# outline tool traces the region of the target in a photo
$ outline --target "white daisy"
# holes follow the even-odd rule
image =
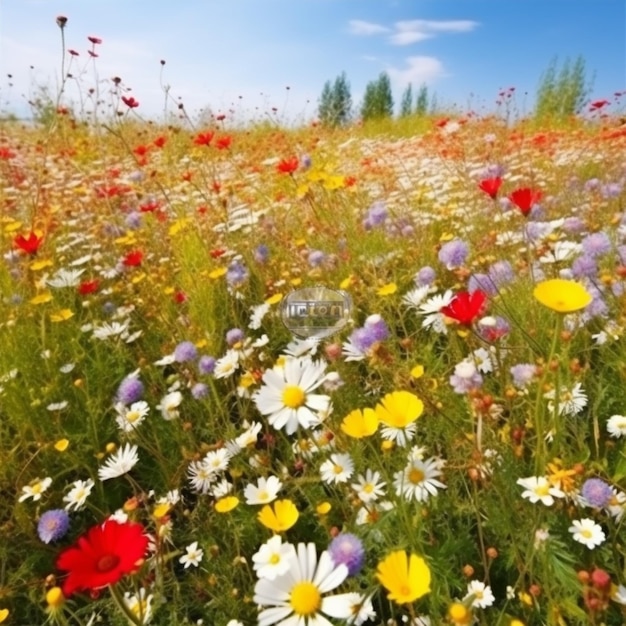
[[[210,468],[213,473],[223,472],[227,470],[232,456],[230,452],[225,448],[218,448],[220,449],[209,451],[204,457],[203,461],[208,468]]]
[[[365,504],[376,501],[380,497],[384,495],[385,482],[380,480],[381,477],[379,472],[367,469],[364,475],[358,475],[356,483],[352,483],[351,487],[356,491],[359,499]]]
[[[283,484],[276,476],[269,476],[267,479],[263,477],[259,478],[256,485],[251,483],[246,486],[244,490],[244,496],[248,505],[258,505],[270,503],[275,500]]]
[[[83,507],[95,484],[93,480],[90,478],[84,481],[80,480],[73,481],[71,490],[63,497],[63,502],[67,502],[65,509],[69,511],[72,507],[76,510],[80,510]]]
[[[166,394],[161,400],[159,404],[156,408],[161,412],[163,419],[170,421],[178,418],[180,415],[178,408],[183,400],[183,394],[179,391],[173,391]]]
[[[447,334],[447,327],[445,321],[445,316],[439,311],[444,307],[449,305],[455,296],[453,290],[448,290],[443,294],[437,294],[430,298],[423,304],[419,308],[418,314],[425,316],[422,322],[422,328],[431,328],[436,332],[442,334]]]
[[[179,562],[184,565],[185,570],[191,566],[198,567],[203,557],[203,550],[198,547],[198,542],[196,541],[185,547],[186,552],[187,553],[180,557]]]
[[[330,396],[311,393],[325,381],[325,364],[320,361],[315,362],[310,359],[288,358],[283,367],[266,370],[263,376],[263,386],[253,394],[253,399],[259,411],[268,417],[269,423],[277,430],[284,428],[288,435],[295,433],[298,427],[308,428],[320,424],[323,418],[330,411]]]
[[[116,321],[109,323],[105,323],[93,329],[92,336],[97,339],[104,340],[113,337],[118,337],[125,338],[128,334],[128,330],[130,323],[130,319],[127,319],[120,323]]]
[[[115,419],[118,426],[123,432],[131,432],[141,424],[145,419],[149,412],[150,408],[147,402],[143,401],[139,401],[132,404],[128,407],[122,403],[117,403],[115,406],[115,410],[117,414]]]
[[[626,493],[617,490],[615,487],[610,487],[613,494],[606,507],[609,513],[618,524],[626,512]]]
[[[587,396],[580,383],[577,383],[571,390],[564,386],[560,388],[558,403],[558,411],[559,415],[564,415],[573,416],[578,414],[587,404]],[[550,412],[554,412],[555,389],[544,394],[544,398],[549,399],[548,408]]]
[[[259,550],[251,557],[254,563],[253,567],[258,577],[273,580],[278,576],[286,574],[290,566],[289,558],[295,553],[294,545],[287,543],[283,545],[281,535],[275,535],[264,544],[260,546]]]
[[[134,445],[127,444],[119,449],[107,459],[106,464],[98,469],[99,480],[103,481],[118,477],[130,471],[138,461],[138,457],[137,453],[138,447]]]
[[[251,313],[250,321],[247,328],[254,330],[260,329],[262,321],[264,317],[270,310],[270,305],[266,303],[261,304],[250,307]]]
[[[354,464],[349,454],[342,453],[331,454],[330,459],[326,460],[320,467],[321,480],[328,484],[337,484],[347,482],[354,470]]]
[[[34,501],[39,501],[42,495],[49,487],[52,483],[52,478],[47,477],[43,479],[38,478],[22,488],[22,494],[18,501],[22,502],[30,498]]]
[[[447,486],[437,479],[442,474],[441,469],[444,463],[441,459],[434,457],[424,460],[412,457],[409,461],[405,469],[394,474],[394,485],[397,495],[402,495],[408,500],[413,498],[418,502],[425,502],[431,495],[436,496],[439,489],[445,489]]]
[[[80,276],[84,273],[85,269],[77,270],[73,270],[59,269],[52,278],[46,280],[46,282],[50,287],[57,288],[76,287],[80,282]]]
[[[289,356],[296,357],[311,356],[315,355],[320,344],[320,340],[316,337],[303,339],[296,338],[289,343],[284,350],[283,353]]]
[[[426,285],[427,286],[417,287],[411,290],[404,295],[402,299],[403,304],[410,308],[418,308],[422,303],[430,291],[430,286]]]
[[[395,506],[390,501],[384,500],[385,501],[369,502],[358,510],[355,521],[356,525],[375,524],[380,518],[380,517],[384,512],[392,510]]]
[[[227,478],[223,478],[211,486],[209,492],[214,498],[219,500],[227,495],[232,492],[233,488],[233,484],[226,479]]]
[[[573,539],[591,549],[595,548],[604,542],[606,538],[601,526],[589,518],[584,518],[580,520],[574,520],[568,530],[573,535]]]
[[[522,497],[529,500],[533,504],[540,502],[546,506],[550,506],[554,504],[554,498],[563,498],[566,494],[560,489],[550,483],[546,477],[542,476],[533,476],[525,478],[520,478],[515,482],[526,490],[522,493]]]
[[[124,603],[130,612],[137,619],[139,624],[148,625],[152,618],[152,609],[153,595],[147,593],[145,588],[140,588],[138,594],[132,594],[127,591],[124,594]]]
[[[620,415],[613,415],[608,419],[606,427],[608,432],[611,437],[615,438],[626,437],[626,416]]]
[[[189,465],[187,471],[188,480],[196,493],[207,494],[212,484],[217,478],[212,468],[207,465],[203,460],[199,461],[192,461]]]
[[[348,568],[343,564],[336,566],[327,550],[321,553],[318,561],[315,545],[300,543],[289,557],[289,568],[285,574],[276,577],[273,581],[263,578],[258,581],[255,586],[254,601],[262,607],[267,607],[260,612],[258,618],[258,626],[270,626],[274,624],[281,626],[333,626],[323,615],[340,619],[347,619],[353,615],[353,605],[350,594],[342,594],[331,596],[323,595],[339,586],[348,575]]]
[[[223,378],[227,378],[233,375],[239,368],[239,354],[237,350],[229,349],[224,356],[217,360],[215,364],[215,368],[213,373],[214,377],[219,379]]]
[[[262,428],[262,424],[259,422],[254,422],[248,426],[244,432],[228,443],[231,454],[235,454],[246,448],[254,446],[258,440],[258,436]]]
[[[490,586],[480,581],[474,580],[467,585],[467,593],[463,600],[464,601],[470,601],[473,608],[486,608],[490,606],[496,601]]]

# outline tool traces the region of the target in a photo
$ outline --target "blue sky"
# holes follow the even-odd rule
[[[118,75],[141,105],[137,112],[154,118],[163,112],[164,84],[175,102],[180,98],[192,116],[208,105],[215,113],[235,110],[238,118],[262,117],[275,106],[279,119],[303,120],[314,117],[323,83],[346,71],[354,102],[358,107],[366,85],[383,71],[390,73],[397,103],[408,82],[416,89],[424,82],[440,103],[486,112],[492,110],[500,89],[516,86],[516,105],[521,110],[530,108],[541,75],[552,59],[584,57],[593,83],[593,98],[612,98],[612,93],[626,88],[626,2],[617,0],[0,0],[0,108],[24,111],[24,102],[35,84],[48,84],[56,91],[61,69],[60,34],[55,22],[56,15],[67,15],[66,46],[79,52],[71,68],[86,89],[98,80],[103,99],[110,101],[108,79]],[[95,62],[88,57],[88,35],[103,38]],[[76,90],[68,90],[68,97],[77,98]],[[10,72],[13,86],[7,87]]]

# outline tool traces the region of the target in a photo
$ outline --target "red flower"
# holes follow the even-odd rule
[[[158,148],[163,148],[167,140],[168,139],[164,136],[159,136],[153,141],[154,145]]]
[[[589,107],[591,111],[598,110],[604,107],[605,106],[610,104],[611,103],[607,100],[598,100],[590,103]]]
[[[121,98],[122,102],[128,106],[130,108],[135,108],[139,106],[139,102],[133,97],[129,97],[123,96]]]
[[[493,199],[496,200],[499,189],[502,183],[502,179],[499,177],[493,177],[491,178],[484,179],[479,182],[479,188],[486,193]]]
[[[89,42],[90,42],[95,45],[97,44],[101,44],[102,43],[102,39],[97,37],[91,36],[86,37],[88,38]]]
[[[23,234],[17,235],[14,239],[14,244],[17,248],[30,255],[35,255],[40,247],[43,240],[43,236],[38,236],[35,232],[31,231],[26,238]]]
[[[174,292],[173,297],[174,302],[178,304],[181,304],[187,301],[187,296],[185,292],[181,290],[178,290]]]
[[[100,282],[97,278],[95,279],[81,282],[78,286],[78,291],[80,295],[88,295],[94,293],[100,288]]]
[[[94,526],[84,535],[79,538],[77,544],[60,553],[56,563],[57,568],[70,573],[62,585],[63,596],[68,597],[76,591],[98,589],[118,582],[123,576],[137,572],[145,556],[149,541],[141,524],[130,522],[121,523],[110,519],[101,524]]]
[[[221,150],[229,148],[232,142],[232,138],[229,136],[223,136],[218,139],[216,143],[216,148]]]
[[[539,202],[542,196],[542,192],[538,190],[534,190],[530,188],[521,188],[512,192],[508,197],[510,201],[518,207],[524,216],[528,215],[535,204]]]
[[[93,58],[98,58],[99,55],[94,52],[95,51],[89,50],[88,49],[88,54]]]
[[[135,267],[141,265],[143,258],[143,252],[139,250],[135,250],[130,252],[123,258],[122,262],[124,266],[129,267]]]
[[[76,50],[72,49],[68,49],[68,53],[73,56],[79,56],[79,54]]]
[[[15,152],[4,146],[0,146],[0,159],[5,160],[9,160],[15,158],[16,154]]]
[[[457,293],[450,304],[441,308],[440,312],[446,316],[455,320],[461,324],[469,326],[479,316],[485,311],[486,294],[479,290],[470,293],[466,291]]]
[[[212,131],[208,131],[203,133],[198,133],[198,135],[194,138],[193,143],[197,145],[204,145],[209,146],[213,138],[215,133]]]
[[[287,159],[283,159],[278,163],[277,167],[277,171],[281,173],[291,174],[297,170],[299,163],[298,156],[293,156]]]

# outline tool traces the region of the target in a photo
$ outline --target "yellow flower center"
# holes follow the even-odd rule
[[[307,617],[315,614],[320,609],[322,600],[320,592],[314,584],[307,581],[296,583],[291,592],[290,599],[290,604],[293,610],[297,615]]]
[[[343,471],[343,467],[337,464],[334,464],[333,468],[333,472],[338,475],[339,473],[340,475]]]
[[[535,489],[535,493],[539,496],[543,497],[544,496],[549,495],[549,489],[550,489],[549,485],[545,484],[546,485],[541,485],[536,487]]]
[[[273,565],[274,565],[280,562],[280,555],[276,553],[273,553],[269,559],[269,563]]]
[[[585,538],[588,539],[592,538],[592,533],[589,529],[585,529],[581,531],[581,535]]]
[[[126,418],[128,422],[133,423],[140,417],[140,412],[138,411],[129,411],[127,414]]]
[[[269,495],[267,491],[265,490],[261,490],[263,491],[259,491],[257,497],[258,501],[266,502],[269,498]]]
[[[425,477],[424,473],[420,469],[416,468],[412,468],[408,474],[408,479],[411,483],[416,485],[422,483]]]
[[[372,493],[374,490],[374,488],[372,484],[370,483],[367,484],[363,486],[363,491],[368,494]]]
[[[31,489],[34,494],[38,494],[41,493],[42,489],[42,484],[40,483],[35,483],[31,488]]]
[[[300,387],[292,385],[289,385],[284,388],[282,395],[282,400],[285,406],[290,407],[288,408],[296,409],[300,407],[304,404],[306,396],[304,391]]]

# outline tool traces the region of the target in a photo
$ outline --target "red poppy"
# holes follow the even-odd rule
[[[101,44],[102,43],[102,39],[97,37],[92,36],[88,36],[88,41],[95,45],[97,44]]]
[[[128,106],[130,108],[135,108],[139,106],[139,102],[133,97],[129,97],[123,96],[121,98],[122,102]]]
[[[229,148],[232,142],[232,138],[229,136],[223,136],[218,139],[216,143],[216,148],[221,150]]]
[[[93,51],[91,50],[87,50],[88,54],[93,58],[98,58],[99,55]]]
[[[539,202],[542,196],[542,192],[541,191],[528,188],[521,188],[512,192],[508,197],[510,201],[518,207],[524,216],[528,215],[535,204]]]
[[[598,110],[604,107],[605,106],[610,104],[611,103],[607,100],[598,100],[590,103],[589,107],[591,111]]]
[[[297,156],[293,156],[287,159],[283,159],[278,163],[277,168],[277,172],[291,174],[298,169],[299,161]]]
[[[148,154],[150,147],[144,145],[140,145],[133,149],[133,153],[138,156],[140,157],[145,156]]]
[[[471,293],[466,291],[457,293],[452,300],[449,305],[442,307],[439,311],[446,316],[455,320],[461,324],[468,326],[472,324],[474,320],[484,312],[487,297],[485,293],[479,290],[477,290]]]
[[[204,145],[209,146],[213,138],[215,133],[212,131],[208,131],[203,133],[199,133],[193,140],[194,144],[199,145]]]
[[[21,234],[16,236],[14,239],[14,244],[17,248],[30,255],[35,255],[40,247],[43,240],[43,236],[38,236],[35,232],[31,231],[27,237]]]
[[[73,49],[68,49],[68,53],[73,56],[79,56],[79,52]]]
[[[486,193],[493,199],[496,200],[499,189],[502,183],[502,179],[499,177],[493,177],[491,178],[484,179],[479,182],[479,188]]]
[[[174,302],[178,304],[181,304],[187,301],[187,296],[185,292],[181,290],[178,290],[174,292],[173,297]]]
[[[5,160],[9,160],[15,158],[16,155],[17,154],[8,148],[3,146],[0,146],[0,159]]]
[[[102,524],[94,526],[84,535],[79,538],[77,543],[60,554],[56,563],[58,569],[70,572],[62,586],[63,596],[68,597],[76,591],[98,589],[118,582],[123,576],[134,573],[139,569],[146,554],[149,541],[141,524],[130,522],[120,523],[115,520],[109,519]]]
[[[164,136],[159,136],[153,141],[154,145],[158,148],[163,148],[167,140],[168,139]]]
[[[84,281],[79,284],[77,288],[80,295],[88,295],[94,293],[98,290],[100,285],[100,281],[96,277],[96,279]]]
[[[218,121],[223,121],[226,117],[226,115],[224,114],[218,114],[215,119]]]
[[[127,267],[135,267],[141,265],[143,258],[143,252],[139,250],[135,250],[126,254],[122,261],[123,265]]]

